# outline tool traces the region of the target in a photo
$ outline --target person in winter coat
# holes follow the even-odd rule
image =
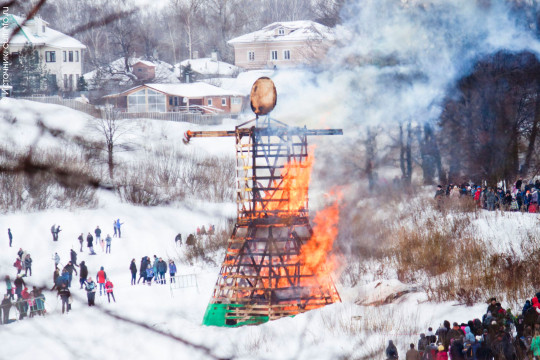
[[[93,237],[89,232],[87,236],[87,246],[89,249],[90,255],[94,255],[96,254],[93,248]]]
[[[182,243],[182,237],[181,233],[178,233],[175,238],[175,245],[180,245],[181,247]]]
[[[84,237],[83,233],[81,233],[78,238],[80,245],[80,252],[83,252],[83,247]]]
[[[77,276],[78,274],[78,273],[76,269],[73,265],[71,261],[68,261],[67,265],[63,268],[63,272],[66,271],[67,271],[68,275],[68,287],[71,287],[71,282],[73,277],[73,273],[74,271]]]
[[[6,275],[4,279],[6,284],[6,295],[8,295],[12,301],[13,299],[14,301],[14,295],[13,295],[11,279],[10,279],[9,275]]]
[[[105,284],[107,276],[103,266],[102,265],[96,276],[98,284],[99,284],[100,296],[102,295],[102,289],[104,294],[105,290]]]
[[[80,274],[79,272],[80,280],[80,289],[82,289],[84,284],[87,282],[88,273],[88,269],[85,263],[85,261],[81,261],[80,266]]]
[[[169,267],[170,281],[171,283],[175,283],[175,277],[177,270],[176,266],[173,260],[169,260]]]
[[[20,258],[17,258],[13,265],[17,270],[17,274],[20,274],[22,270],[23,267],[22,262]]]
[[[466,327],[465,328],[465,334],[464,341],[467,342],[467,341],[471,343],[471,344],[475,342],[475,337],[471,330],[472,329],[468,326]]]
[[[131,285],[135,285],[136,284],[136,280],[137,268],[135,263],[135,259],[133,258],[130,264],[130,266],[129,268],[132,276],[131,279]]]
[[[109,280],[111,279],[107,279],[105,285],[105,289],[107,293],[108,302],[110,303],[110,297],[112,296],[114,302],[116,302],[115,299],[113,291],[113,283]]]
[[[410,345],[410,349],[406,352],[406,360],[421,360],[421,356],[419,352],[414,348],[414,344],[411,343]]]
[[[57,285],[58,279],[60,276],[60,271],[58,267],[56,267],[54,272],[53,275],[53,282],[54,284],[50,291],[57,289]]]
[[[72,249],[71,248],[70,253],[71,263],[75,266],[80,266],[77,263],[77,253]]]
[[[63,315],[65,311],[69,312],[70,309],[69,304],[69,299],[71,295],[71,294],[67,286],[63,285],[62,286],[58,292],[58,296],[61,298],[62,302],[62,313]]]
[[[9,247],[12,247],[12,242],[13,238],[10,228],[8,228],[8,235],[9,243]]]
[[[60,262],[60,258],[58,254],[55,251],[55,256],[54,254],[53,259],[55,263],[55,268],[59,266]]]
[[[27,254],[25,257],[24,261],[25,271],[25,276],[33,276],[32,275],[32,268],[31,270],[33,260],[31,258],[30,254]],[[28,275],[28,271],[31,274],[29,275]]]
[[[444,346],[443,345],[439,345],[438,350],[439,351],[437,354],[436,360],[448,360],[448,354],[446,351]]]
[[[535,355],[536,359],[535,360],[537,360],[539,357],[540,359],[540,332],[537,331],[534,336],[532,340],[530,348],[530,353],[531,351],[534,357]]]
[[[106,244],[106,248],[105,252],[110,254],[111,252],[111,245],[112,239],[108,233],[107,236],[105,240]]]
[[[398,351],[392,340],[389,340],[389,342],[388,347],[387,347],[385,352],[387,359],[388,360],[393,360],[398,359]]]
[[[6,293],[0,305],[1,321],[0,323],[3,323],[4,325],[9,323],[9,314],[12,304],[10,298]]]
[[[421,356],[424,352],[425,351],[427,346],[429,345],[429,341],[427,337],[426,337],[424,333],[420,333],[420,338],[418,342],[418,350]]]
[[[22,296],[21,294],[22,294],[23,287],[26,287],[26,284],[22,278],[20,273],[14,281],[15,288],[16,290],[17,300],[20,300]]]
[[[85,289],[87,293],[88,305],[89,306],[94,306],[95,304],[96,283],[93,281],[91,277],[90,276],[87,280]]]
[[[157,265],[159,260],[155,254],[152,266],[153,267],[154,281],[158,282],[158,272]]]
[[[523,308],[522,313],[522,314],[524,317],[526,313],[532,306],[531,302],[530,300],[526,300],[526,301]]]
[[[146,270],[148,266],[148,263],[147,256],[143,256],[141,259],[140,268],[140,276],[137,282],[138,284],[142,278],[143,280],[143,285],[146,281]]]
[[[94,231],[95,235],[96,244],[100,244],[102,248],[102,253],[104,250],[104,243],[102,239],[101,238],[101,230],[98,225]]]
[[[154,274],[153,267],[150,263],[148,263],[146,271],[146,282],[147,282],[150,287],[151,285],[153,277],[154,279]]]
[[[118,238],[121,238],[121,225],[122,225],[125,223],[121,223],[119,218],[118,220],[117,218],[116,223],[116,227],[118,234]]]
[[[163,284],[167,283],[166,282],[165,275],[167,271],[167,265],[165,261],[161,258],[160,257],[158,261],[156,266],[158,273],[158,283]]]

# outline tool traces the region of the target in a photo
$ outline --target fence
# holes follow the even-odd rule
[[[132,113],[122,112],[119,118],[126,119],[147,119],[191,123],[199,125],[218,125],[222,123],[224,118],[233,117],[229,114],[206,114],[182,112],[152,112]],[[18,97],[18,99],[29,100],[44,103],[62,105],[88,114],[98,118],[103,116],[103,112],[100,108],[93,105],[84,103],[73,99],[65,99],[58,96],[34,96],[30,97]]]
[[[188,274],[186,275],[177,275],[171,278],[170,283],[169,281],[170,286],[171,296],[173,296],[173,290],[175,290],[192,287],[196,287],[198,291],[198,287],[197,276],[194,274]]]
[[[33,96],[31,97],[18,97],[18,99],[29,100],[42,103],[62,105],[88,114],[95,117],[101,117],[102,115],[101,109],[98,108],[93,105],[81,102],[74,99],[65,99],[58,96]]]

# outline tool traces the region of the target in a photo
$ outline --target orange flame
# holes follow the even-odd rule
[[[300,254],[300,262],[311,272],[316,274],[320,277],[327,276],[335,269],[336,262],[333,256],[329,256],[332,249],[334,240],[337,238],[338,233],[339,211],[338,203],[342,194],[338,193],[332,205],[316,213],[314,220],[313,236],[302,246]]]

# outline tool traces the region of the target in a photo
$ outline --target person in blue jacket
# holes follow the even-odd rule
[[[169,260],[169,265],[170,281],[171,283],[175,283],[175,278],[174,278],[177,271],[176,265],[175,264],[173,260]]]

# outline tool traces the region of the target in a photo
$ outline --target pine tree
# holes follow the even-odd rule
[[[88,84],[83,76],[80,76],[77,83],[77,91],[88,91]]]

